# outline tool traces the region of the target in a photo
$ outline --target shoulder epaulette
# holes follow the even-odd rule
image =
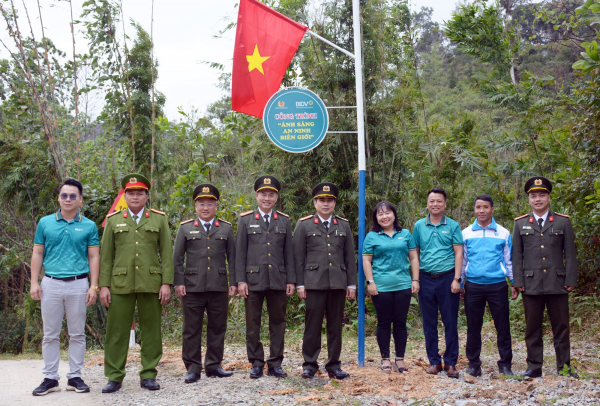
[[[110,213],[106,216],[107,218],[112,216],[121,212],[123,210],[119,210],[117,211],[113,211],[115,212]]]
[[[313,215],[309,215],[304,217],[303,217],[299,219],[299,221],[303,221],[313,217]]]
[[[521,216],[520,216],[514,219],[515,221],[521,219],[525,217],[528,217],[529,215],[530,214],[526,214]]]
[[[182,225],[188,223],[194,220],[195,219],[191,219],[189,220],[183,221],[179,224]]]
[[[284,213],[280,211],[278,211],[276,212],[284,216],[289,218],[290,217],[289,215]]]
[[[339,216],[336,216],[337,218],[344,221],[348,222],[350,221],[346,219]]]
[[[240,218],[241,217],[248,215],[252,213],[254,213],[254,211],[252,210],[250,211],[248,211],[240,214]]]
[[[554,214],[560,216],[568,218],[570,218],[570,216],[568,215],[555,212]]]
[[[150,209],[151,211],[157,213],[157,214],[166,215],[164,212],[153,209]]]
[[[219,221],[227,224],[231,225],[231,222],[225,221],[227,220],[219,219]]]

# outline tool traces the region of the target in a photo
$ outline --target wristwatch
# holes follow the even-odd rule
[[[367,285],[368,285],[375,282],[374,280],[368,280],[366,281]]]
[[[92,289],[96,291],[97,292],[99,292],[100,288],[97,286],[90,286],[90,289]]]
[[[460,283],[462,282],[462,278],[458,277],[460,278],[455,278],[453,279]]]

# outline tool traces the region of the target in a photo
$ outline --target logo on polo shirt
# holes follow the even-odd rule
[[[448,234],[450,232],[448,231],[442,231],[442,233],[444,233]]]
[[[83,231],[85,230],[81,229],[75,228],[75,231]]]

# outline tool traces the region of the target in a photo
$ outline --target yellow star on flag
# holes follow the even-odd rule
[[[255,46],[254,53],[251,55],[246,55],[247,60],[249,64],[248,68],[249,72],[250,72],[255,69],[259,70],[264,76],[264,71],[262,65],[263,61],[264,62],[271,57],[270,56],[266,56],[264,57],[260,55],[257,44]]]

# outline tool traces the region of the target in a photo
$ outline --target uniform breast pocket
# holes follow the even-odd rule
[[[126,227],[118,227],[114,229],[114,239],[116,244],[120,244],[126,241],[127,240],[130,227],[128,226],[124,226]]]
[[[228,236],[226,235],[215,235],[214,238],[217,249],[225,249],[227,244]]]
[[[535,237],[535,233],[533,229],[521,229],[519,233],[524,246],[533,246],[536,240],[533,238]],[[539,235],[538,238],[539,240]]]
[[[258,227],[252,227],[247,229],[248,242],[251,244],[260,244],[262,233],[262,228]]]
[[[144,227],[144,234],[147,241],[155,241],[157,242],[159,238],[160,228],[155,225],[147,225],[145,226]]]
[[[343,231],[337,233],[336,238],[334,238],[334,241],[337,247],[342,247],[345,245],[345,241],[347,236],[347,233]]]
[[[321,235],[322,235],[321,231],[313,231],[307,233],[307,239],[306,237],[308,247],[315,247],[320,245]]]
[[[562,241],[564,237],[564,230],[554,229],[551,228],[550,233],[551,241],[554,242],[554,241],[558,242],[562,242]]]
[[[200,248],[201,236],[198,232],[198,234],[193,234],[191,233],[185,236],[187,249],[192,250],[196,250]]]

